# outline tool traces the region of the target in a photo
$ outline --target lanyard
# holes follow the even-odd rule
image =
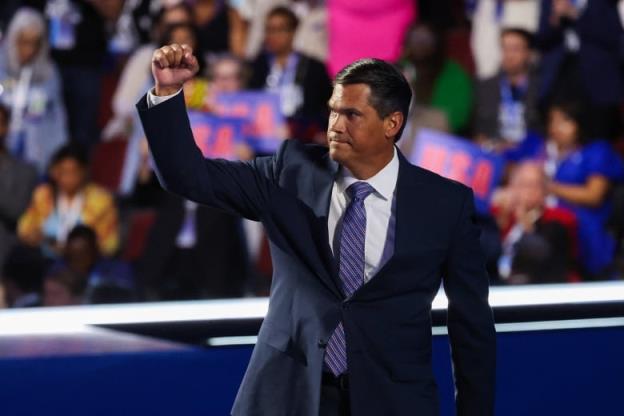
[[[500,134],[503,139],[518,143],[526,137],[526,127],[524,117],[524,105],[521,98],[526,94],[527,86],[526,78],[518,87],[519,95],[518,100],[514,99],[511,85],[506,77],[502,76],[500,82],[500,92],[501,100],[499,117],[500,127]]]
[[[298,55],[295,53],[291,53],[288,58],[286,64],[283,69],[279,67],[274,56],[271,56],[269,60],[270,64],[270,69],[269,74],[267,77],[266,83],[269,90],[277,90],[286,85],[294,84],[295,80],[297,66],[299,59]]]
[[[82,194],[78,194],[71,200],[62,196],[57,197],[56,212],[58,220],[58,229],[56,235],[56,240],[60,242],[64,242],[71,229],[79,223],[82,211],[84,199]]]

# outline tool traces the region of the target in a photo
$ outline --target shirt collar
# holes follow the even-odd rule
[[[375,189],[375,193],[383,199],[388,200],[392,198],[397,183],[399,167],[399,161],[396,147],[394,147],[394,152],[393,157],[389,163],[376,174],[370,178],[363,181],[368,183]],[[341,192],[345,192],[348,187],[354,183],[360,181],[359,179],[355,178],[351,172],[346,167],[341,166],[338,176],[336,180],[338,187]]]

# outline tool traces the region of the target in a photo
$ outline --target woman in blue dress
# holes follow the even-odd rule
[[[579,224],[580,258],[587,278],[592,279],[610,277],[610,270],[615,254],[615,242],[605,227],[612,213],[612,203],[610,197],[610,190],[613,184],[624,179],[624,164],[606,140],[588,140],[583,132],[582,107],[574,103],[553,104],[548,114],[548,139],[542,147],[542,155],[545,160],[545,169],[551,180],[547,186],[551,195],[551,204],[568,208],[575,213]]]

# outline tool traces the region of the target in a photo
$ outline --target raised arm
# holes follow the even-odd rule
[[[187,45],[179,45],[173,44],[154,51],[152,69],[155,81],[154,96],[174,96],[161,103],[151,106],[146,95],[136,104],[156,167],[157,174],[162,185],[166,189],[188,199],[252,219],[260,219],[270,197],[277,167],[276,158],[258,158],[250,162],[234,162],[217,159],[205,159],[195,144],[192,133],[181,90],[184,82],[196,75],[198,67],[196,59]]]
[[[448,257],[444,277],[444,287],[448,300],[448,316],[447,323],[451,345],[453,364],[453,372],[456,389],[457,416],[486,416],[494,414],[495,369],[496,355],[496,347],[495,332],[492,313],[488,303],[488,277],[484,264],[484,259],[480,249],[479,230],[475,224],[473,195],[471,190],[466,190],[460,215],[457,221],[453,244]]]

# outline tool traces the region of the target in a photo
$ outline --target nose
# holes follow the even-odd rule
[[[330,115],[328,125],[328,130],[331,132],[340,133],[338,134],[344,133],[345,129],[344,117],[338,113],[332,112]]]

